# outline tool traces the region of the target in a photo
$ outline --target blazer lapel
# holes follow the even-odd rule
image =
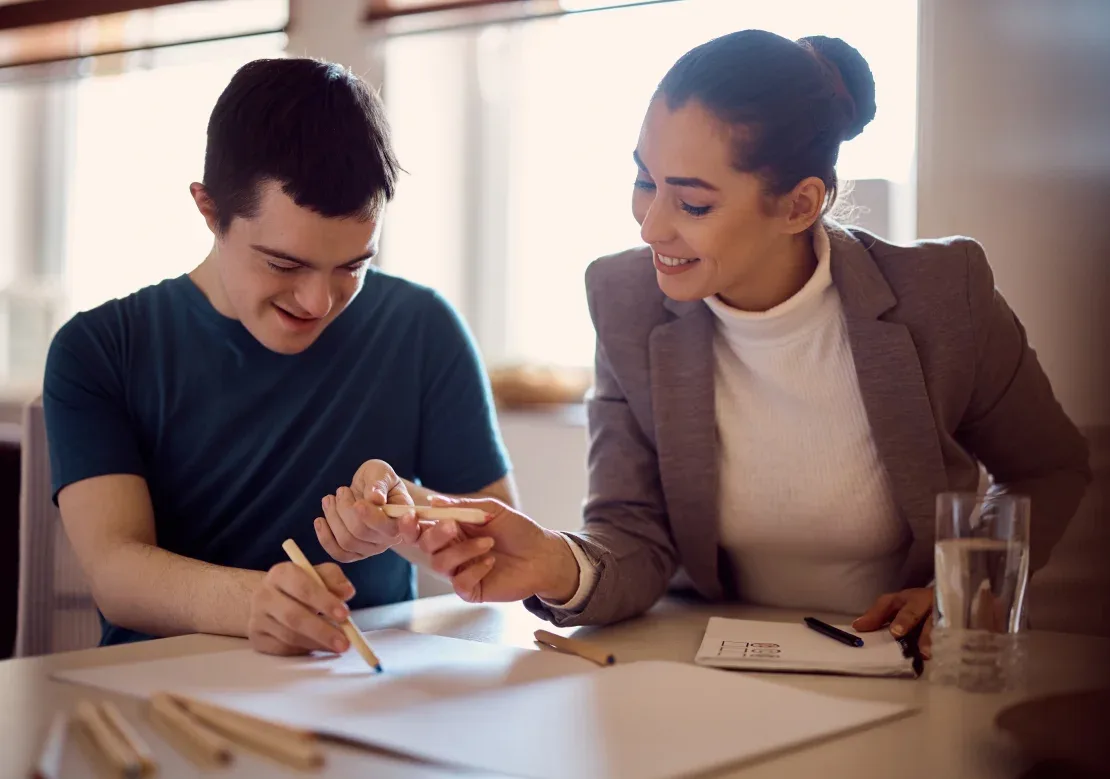
[[[670,515],[672,531],[686,571],[699,591],[708,598],[720,599],[722,591],[717,572],[718,523],[718,453],[712,348],[713,316],[703,302],[679,303],[668,299],[664,305],[678,317],[653,329],[649,343],[653,406],[660,476]]]
[[[911,583],[921,579],[931,566],[933,552],[935,496],[946,488],[947,478],[934,417],[916,347],[907,326],[878,318],[897,303],[895,296],[862,242],[852,235],[830,226],[833,279],[841,299],[860,390],[876,447],[887,472],[895,500],[915,537],[903,570],[904,581]]]

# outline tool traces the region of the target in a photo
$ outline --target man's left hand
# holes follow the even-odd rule
[[[385,503],[413,506],[413,501],[404,483],[390,465],[380,460],[372,460],[364,463],[355,474],[350,488],[340,487],[334,495],[325,496],[322,501],[323,517],[316,518],[314,525],[319,542],[332,558],[342,563],[354,562],[385,551],[398,544],[415,544],[420,536],[421,528],[414,511],[399,519],[390,518],[380,509]]]

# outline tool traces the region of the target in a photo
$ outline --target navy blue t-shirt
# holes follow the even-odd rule
[[[371,269],[360,292],[309,348],[296,356],[270,352],[239,323],[218,313],[188,276],[172,279],[73,317],[54,338],[47,361],[43,398],[55,495],[69,484],[100,475],[133,473],[146,479],[152,497],[158,545],[171,552],[219,565],[264,571],[284,559],[282,540],[293,537],[313,564],[329,561],[312,528],[322,497],[349,483],[363,461],[382,458],[403,477],[444,493],[473,493],[507,475],[508,465],[495,420],[488,381],[469,332],[454,310],[433,291]],[[416,596],[413,566],[392,551],[342,566],[358,592],[350,604],[355,608],[399,602]],[[102,645],[149,638],[103,621]]]

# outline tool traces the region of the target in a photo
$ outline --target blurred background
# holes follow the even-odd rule
[[[525,510],[552,528],[577,528],[585,487],[585,428],[580,396],[588,380],[594,345],[581,277],[592,258],[639,243],[631,212],[632,150],[649,97],[666,69],[692,45],[738,28],[761,27],[792,38],[815,34],[842,37],[862,51],[876,76],[879,109],[875,122],[842,149],[839,176],[851,182],[852,221],[898,242],[962,233],[984,243],[1001,289],[1021,318],[1064,407],[1090,438],[1098,480],[1048,571],[1038,578],[1032,613],[1041,626],[1110,633],[1105,560],[1110,558],[1106,489],[1109,434],[1110,272],[1110,3],[1097,0],[674,0],[191,0],[0,0],[0,542],[0,656],[12,641],[21,542],[25,557],[43,552],[19,534],[22,471],[23,520],[46,511],[43,454],[23,410],[40,392],[45,355],[53,333],[74,313],[196,267],[212,241],[187,191],[201,177],[207,116],[236,68],[257,57],[318,56],[349,66],[383,91],[405,174],[386,218],[380,264],[388,271],[437,288],[464,314],[476,336],[498,391],[502,428],[513,459]],[[46,572],[61,611],[87,609],[64,553],[57,552]],[[54,647],[85,640],[58,627]],[[437,582],[421,579],[421,595],[443,591]]]

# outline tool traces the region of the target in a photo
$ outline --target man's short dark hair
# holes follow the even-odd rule
[[[219,229],[225,231],[235,217],[250,218],[257,213],[260,184],[273,180],[299,206],[329,218],[374,216],[377,208],[393,197],[399,168],[382,102],[363,80],[339,65],[314,59],[259,59],[239,69],[219,98],[209,119],[203,183],[215,205]]]

